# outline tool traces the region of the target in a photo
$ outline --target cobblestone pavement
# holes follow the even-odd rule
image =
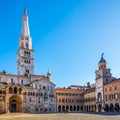
[[[120,113],[114,114],[116,113],[104,113],[100,114],[102,113],[98,114],[100,113],[94,114],[95,113],[89,114],[91,113],[87,114],[89,113],[70,113],[66,114],[62,113],[50,114],[34,114],[18,113],[12,113],[10,114],[1,114],[0,116],[0,120],[120,120]]]

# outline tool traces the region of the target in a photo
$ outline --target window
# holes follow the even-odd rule
[[[105,98],[107,102],[107,94],[105,97]]]
[[[11,86],[9,89],[9,93],[13,94],[11,93],[13,93],[13,88]]]
[[[59,103],[61,103],[61,99],[59,99]]]
[[[64,99],[62,99],[63,104],[64,103]]]
[[[99,102],[103,101],[102,100],[102,94],[99,92],[97,96]]]
[[[117,86],[116,85],[114,89],[117,90]]]
[[[29,44],[28,46],[28,42],[26,42],[26,48],[28,48]]]
[[[17,94],[17,87],[14,87],[14,94]]]
[[[109,96],[109,100],[112,100],[113,99],[113,95],[111,93]]]
[[[21,84],[23,84],[23,80],[21,80]]]
[[[26,70],[26,73],[29,73],[29,70]]]
[[[24,47],[24,43],[22,41],[21,46],[23,49]]]
[[[35,89],[37,89],[37,85],[35,83]]]
[[[108,82],[108,79],[106,79],[106,82]]]
[[[118,93],[115,93],[114,96],[115,99],[118,99]]]
[[[107,88],[105,88],[105,92],[107,92]]]
[[[41,89],[41,85],[39,85],[39,89]]]
[[[13,78],[11,78],[11,83],[13,83]]]
[[[52,92],[53,88],[51,85],[51,90]]]
[[[44,85],[43,87],[44,91],[46,88]]]
[[[31,98],[30,97],[29,102],[31,102]]]
[[[46,93],[44,93],[44,99],[48,99],[48,94]]]
[[[111,92],[112,90],[111,86],[110,88],[109,88]]]
[[[22,94],[22,88],[19,88],[19,94]]]

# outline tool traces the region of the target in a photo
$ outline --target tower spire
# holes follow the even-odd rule
[[[24,9],[24,16],[27,16],[27,11],[25,6]]]
[[[24,14],[22,18],[22,25],[21,36],[26,37],[24,36],[29,36],[30,38],[30,33],[29,29],[28,20],[27,11],[25,7],[24,9]]]
[[[106,68],[106,61],[103,57],[104,53],[102,53],[101,56],[101,58],[98,64],[100,70],[101,69]]]

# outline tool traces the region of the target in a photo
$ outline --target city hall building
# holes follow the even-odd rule
[[[40,112],[56,112],[56,102],[55,85],[51,80],[51,74],[49,70],[47,73],[47,75],[43,75],[43,76],[34,74],[34,51],[32,48],[32,41],[29,30],[28,21],[28,17],[26,11],[27,10],[24,10],[24,14],[22,18],[22,29],[19,40],[19,48],[17,52],[17,68],[18,74],[10,74],[5,71],[4,69],[4,71],[0,73],[0,113],[19,112],[42,113]]]
[[[57,111],[59,112],[63,112],[67,111],[72,112],[105,112],[103,111],[110,112],[119,112],[120,110],[120,78],[118,79],[112,76],[112,75],[109,68],[107,68],[107,63],[105,59],[104,60],[103,55],[102,53],[101,58],[98,64],[98,70],[95,71],[95,77],[96,75],[95,82],[95,83],[90,85],[89,81],[86,86],[81,86],[73,85],[67,88],[56,88],[57,100]]]

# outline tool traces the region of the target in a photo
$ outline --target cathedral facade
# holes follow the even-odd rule
[[[24,14],[22,18],[22,28],[19,40],[19,48],[17,52],[17,59],[18,57],[17,64],[18,64],[17,68],[18,74],[10,74],[5,71],[1,72],[0,75],[0,113],[19,112],[37,113],[48,112],[56,112],[56,102],[55,85],[51,80],[51,74],[49,70],[48,69],[47,75],[35,75],[34,72],[34,50],[32,50],[32,39],[30,35],[29,27],[28,22],[28,16],[25,8],[24,13]]]

